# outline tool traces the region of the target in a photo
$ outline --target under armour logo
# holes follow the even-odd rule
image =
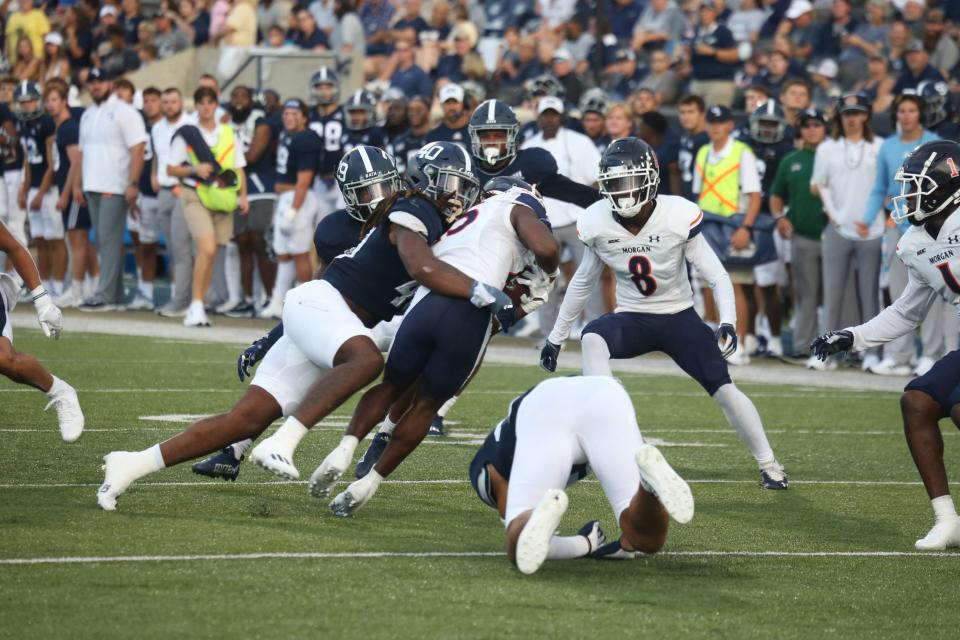
[[[647,241],[651,243],[660,241],[660,236],[658,235],[649,235]]]
[[[956,244],[960,244],[960,235],[954,235],[946,238],[946,243],[952,245]]]

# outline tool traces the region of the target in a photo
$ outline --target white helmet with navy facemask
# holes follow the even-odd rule
[[[896,222],[908,221],[912,224],[919,225],[924,220],[945,212],[953,212],[960,204],[960,144],[946,140],[935,140],[921,145],[909,154],[895,176],[895,180],[901,183],[901,193],[892,199],[893,208],[892,219]]]
[[[614,212],[618,215],[625,218],[636,216],[645,204],[655,199],[660,180],[658,162],[655,154],[646,142],[634,137],[627,137],[615,141],[608,146],[601,158],[598,181],[600,193],[609,201]]]
[[[360,145],[345,154],[337,167],[336,176],[337,182],[344,199],[346,211],[352,217],[362,222],[366,220],[376,208],[379,203],[394,193],[402,189],[402,183],[392,158],[380,148],[364,145]]]
[[[452,222],[475,203],[480,193],[480,184],[474,173],[470,156],[460,145],[444,141],[430,143],[422,148],[413,158],[408,168],[408,181],[413,188],[432,198],[440,200],[445,194],[451,194],[442,213],[447,224]]]

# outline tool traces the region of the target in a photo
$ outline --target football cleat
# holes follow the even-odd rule
[[[352,452],[339,445],[328,455],[312,474],[309,481],[309,494],[316,498],[326,498],[329,494],[332,487],[347,469],[352,459]]]
[[[54,405],[57,414],[60,432],[64,441],[70,443],[75,442],[82,434],[84,427],[84,418],[76,392],[72,387],[64,383],[66,388],[49,400],[45,410]]]
[[[194,473],[212,478],[221,478],[225,480],[235,481],[239,474],[241,462],[245,459],[243,455],[236,459],[233,445],[228,445],[217,454],[192,465],[191,469]]]
[[[444,419],[441,415],[436,415],[433,419],[429,428],[427,435],[432,436],[444,436]]]
[[[378,432],[375,435],[371,443],[357,464],[355,470],[355,477],[359,479],[367,475],[382,455],[386,448],[390,440],[390,433]]]
[[[588,542],[590,551],[587,555],[591,555],[602,547],[605,543],[606,539],[605,535],[600,526],[599,521],[594,520],[586,523],[579,529],[578,535],[585,537]]]
[[[549,550],[550,542],[568,506],[568,499],[564,491],[559,489],[552,489],[547,491],[536,507],[525,525],[518,538],[516,550],[516,565],[521,572],[527,575],[535,573],[546,559]]]
[[[379,478],[372,474],[368,475],[352,483],[331,502],[329,506],[334,516],[339,517],[349,517],[353,515],[371,499],[376,492],[379,485]]]
[[[941,521],[938,521],[925,537],[915,542],[915,548],[922,551],[933,550],[943,550],[949,547],[960,547],[960,517],[955,517]]]
[[[768,490],[788,490],[788,479],[783,467],[779,462],[775,461],[763,466],[760,471],[761,475],[761,488]]]
[[[603,545],[591,554],[591,558],[606,560],[631,560],[644,554],[640,553],[642,552],[626,550],[622,548],[620,540]]]
[[[299,480],[299,472],[293,463],[293,450],[284,447],[272,436],[263,441],[254,448],[250,456],[251,461],[259,467],[276,475],[286,480]]]
[[[666,461],[656,447],[648,444],[642,444],[635,454],[635,461],[638,467],[642,480],[652,491],[671,517],[679,523],[688,523],[694,515],[694,500],[688,484],[680,477]]]
[[[115,451],[103,456],[103,464],[101,468],[105,473],[103,484],[98,488],[97,501],[100,507],[107,511],[116,511],[117,498],[124,493],[127,489],[138,477],[133,470],[133,465],[129,464],[130,458],[137,455],[133,452],[121,451]]]

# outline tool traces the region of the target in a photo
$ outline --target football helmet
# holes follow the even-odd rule
[[[660,179],[658,162],[655,153],[647,143],[635,137],[627,137],[612,142],[601,156],[598,181],[600,193],[609,201],[615,213],[624,218],[636,216],[645,204],[655,199]]]
[[[354,130],[365,130],[375,125],[376,121],[376,100],[371,92],[364,90],[357,90],[343,106],[345,114],[344,125],[347,129]],[[356,124],[352,115],[357,112],[363,112],[365,116],[362,124]]]
[[[310,93],[316,105],[327,106],[339,102],[339,79],[337,74],[331,67],[323,66],[310,77]]]
[[[514,176],[497,176],[487,181],[483,186],[483,194],[493,194],[502,193],[516,187],[534,193],[538,193],[535,187],[521,178]]]
[[[13,97],[13,109],[16,117],[21,121],[29,121],[34,120],[42,116],[44,112],[41,90],[37,82],[23,80],[17,84],[14,90]],[[24,103],[31,102],[35,102],[35,106],[31,109],[27,110],[23,108]]]
[[[597,113],[605,116],[607,108],[610,103],[610,99],[606,92],[596,86],[586,91],[581,98],[579,106],[582,115],[590,112]]]
[[[893,208],[892,217],[895,222],[907,221],[917,226],[925,219],[950,210],[960,204],[960,144],[946,140],[936,140],[921,145],[909,154],[895,176],[895,180],[901,183],[901,193],[892,199]]]
[[[336,170],[336,179],[344,200],[347,213],[353,218],[362,222],[366,220],[381,201],[387,198],[392,194],[402,189],[402,182],[392,157],[379,147],[359,145],[343,156]]]
[[[950,92],[949,86],[945,81],[924,80],[916,87],[916,93],[924,99],[923,122],[924,127],[929,129],[938,125],[950,116],[950,106],[949,102]]]
[[[516,116],[510,106],[499,100],[491,99],[483,102],[475,109],[470,119],[468,128],[471,144],[471,152],[478,161],[488,165],[494,165],[505,160],[509,161],[517,155],[517,137],[519,133],[519,124]],[[497,132],[503,134],[503,138],[495,138],[480,135],[486,132]]]
[[[787,123],[784,111],[776,100],[771,99],[757,107],[749,117],[749,129],[752,138],[760,143],[775,144],[782,141],[785,134]]]
[[[445,194],[452,193],[442,213],[447,224],[452,222],[475,203],[480,193],[480,184],[474,174],[470,155],[458,144],[445,141],[428,143],[416,153],[408,167],[408,181],[413,188],[435,199],[439,199]]]

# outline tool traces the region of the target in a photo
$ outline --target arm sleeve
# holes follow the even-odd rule
[[[707,282],[714,294],[718,309],[721,323],[736,325],[736,310],[734,290],[728,274],[715,253],[700,233],[687,241],[685,254],[687,261],[694,266],[701,277]]]
[[[585,248],[582,260],[574,276],[568,285],[564,298],[561,304],[558,317],[554,326],[548,337],[549,341],[554,344],[562,344],[569,335],[572,324],[578,318],[595,287],[603,268],[603,262],[589,246]]]
[[[597,189],[577,183],[555,172],[547,176],[537,184],[537,188],[544,197],[551,198],[576,205],[582,208],[586,208],[603,198]]]
[[[937,295],[935,291],[915,277],[911,269],[908,273],[908,285],[899,298],[868,322],[848,329],[854,335],[854,350],[861,350],[885,344],[914,330],[922,323],[923,319]]]
[[[874,184],[868,198],[862,220],[867,227],[871,226],[878,216],[883,205],[883,200],[887,190],[888,171],[886,165],[886,160],[882,146],[877,159],[877,165]]]

